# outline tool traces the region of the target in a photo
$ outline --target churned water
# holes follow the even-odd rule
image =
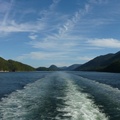
[[[120,91],[118,86],[120,85],[120,75],[118,74],[106,73],[74,72],[33,72],[29,73],[1,73],[0,78],[0,85],[2,86],[0,89],[1,94],[0,109],[0,119],[3,120],[120,120]],[[117,82],[117,86],[115,83],[113,82]],[[22,82],[22,87],[21,85]]]

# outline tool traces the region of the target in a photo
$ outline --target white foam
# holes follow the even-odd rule
[[[18,90],[15,92],[14,92],[7,97],[8,98],[3,98],[1,103],[0,104],[0,118],[3,120],[29,120],[26,118],[26,114],[27,115],[31,114],[32,110],[33,110],[38,108],[38,104],[42,104],[42,100],[45,93],[45,89],[49,83],[49,81],[45,82],[43,80],[45,79],[41,79],[39,80],[34,83],[29,84],[22,90]]]
[[[65,116],[70,117],[72,118],[69,120],[108,120],[108,119],[104,113],[100,112],[99,108],[96,106],[92,100],[88,98],[89,96],[90,95],[80,92],[81,91],[77,89],[79,88],[71,81],[73,80],[66,80],[68,84],[67,86],[66,93],[66,97],[64,98],[66,102],[65,104],[67,105],[62,109],[59,109],[58,107],[58,111],[61,111],[65,113],[67,113],[63,115]],[[57,116],[56,118],[59,120],[61,119],[61,118]],[[67,120],[67,118],[65,119]]]
[[[91,87],[96,93],[104,95],[104,97],[105,97],[112,102],[113,100],[113,103],[117,105],[118,104],[120,108],[120,90],[118,88],[114,88],[111,86],[106,84],[100,83],[96,81],[81,77],[79,77],[75,79],[80,79],[80,80],[82,84],[80,85],[84,85],[88,87]]]

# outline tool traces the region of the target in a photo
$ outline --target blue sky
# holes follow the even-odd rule
[[[35,67],[44,66],[48,67],[52,64],[59,66],[68,66],[72,64],[77,63],[82,64],[90,60],[99,55],[103,55],[109,53],[114,53],[120,50],[120,0],[0,0],[0,56],[6,59],[11,59],[15,60],[31,65]]]

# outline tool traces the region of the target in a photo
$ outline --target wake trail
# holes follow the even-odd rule
[[[108,120],[108,119],[105,114],[100,111],[98,107],[94,104],[94,102],[89,96],[87,93],[83,93],[81,88],[76,84],[75,83],[73,78],[71,78],[70,74],[68,74],[64,72],[54,72],[56,73],[52,73],[44,78],[40,79],[37,81],[26,86],[25,86],[23,90],[19,90],[15,92],[14,92],[7,97],[2,99],[0,103],[0,119],[3,120]]]
[[[108,119],[105,114],[100,111],[98,107],[94,104],[94,100],[93,102],[90,98],[89,100],[90,96],[86,93],[83,93],[81,88],[77,86],[74,82],[74,81],[69,74],[64,73],[64,75],[62,72],[60,76],[63,76],[63,78],[67,83],[66,92],[65,90],[66,95],[67,96],[63,98],[66,102],[65,101],[66,106],[62,109],[57,108],[59,109],[58,110],[63,112],[65,113],[64,116],[65,120],[70,120],[68,119],[73,120],[108,120]],[[55,117],[59,120],[62,120],[58,117]]]

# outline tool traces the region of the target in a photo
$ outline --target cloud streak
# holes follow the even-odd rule
[[[90,3],[95,4],[104,4],[108,3],[108,0],[89,0]]]
[[[44,24],[35,23],[37,24],[29,23],[25,23],[17,24],[14,20],[12,21],[7,22],[9,23],[5,23],[8,25],[4,25],[0,27],[0,32],[9,33],[23,32],[36,32],[40,30],[44,29]]]
[[[86,4],[84,9],[82,10],[80,9],[77,11],[75,13],[70,19],[66,19],[68,20],[59,28],[59,33],[58,31],[59,36],[63,36],[61,35],[65,34],[70,31],[74,29],[75,25],[79,22],[80,22],[80,18],[86,14],[87,14],[90,8],[89,4]]]
[[[75,63],[75,62],[78,63],[79,63],[80,60],[82,64],[84,62],[86,61],[87,63],[87,61],[92,59],[93,57],[84,56],[78,57],[74,58],[76,57],[71,57],[70,52],[67,51],[63,52],[54,52],[56,51],[52,52],[47,52],[43,51],[45,52],[39,51],[40,52],[36,51],[38,52],[32,52],[28,54],[23,54],[23,55],[16,58],[16,60],[21,61],[25,59],[34,60],[41,62],[41,61],[45,61],[48,66],[52,64],[55,64],[59,66],[68,66]]]
[[[53,0],[52,4],[49,6],[48,10],[43,10],[41,11],[39,16],[41,17],[40,19],[38,18],[37,17],[36,21],[28,21],[23,22],[23,21],[19,23],[15,21],[20,21],[16,19],[14,19],[11,17],[10,16],[11,10],[14,10],[13,4],[15,3],[14,0],[9,1],[11,2],[1,2],[3,7],[1,8],[0,9],[3,11],[2,14],[4,13],[5,14],[2,21],[2,19],[0,19],[0,20],[2,24],[0,26],[0,36],[3,36],[5,33],[5,35],[9,33],[9,34],[11,33],[22,32],[37,33],[41,32],[48,31],[50,30],[48,22],[51,15],[53,16],[55,14],[54,11],[55,8],[60,1],[61,0]],[[32,14],[36,12],[32,9],[31,9],[24,11],[25,12],[21,15],[20,20],[21,18],[21,17],[26,16],[24,15],[30,13]],[[33,36],[28,36],[30,39],[34,39]],[[17,10],[15,14],[18,12]],[[36,36],[38,35],[34,35],[34,37]],[[42,17],[41,15],[42,13]]]
[[[54,60],[59,60],[57,59],[61,60],[67,58],[68,54],[67,52],[62,53],[64,52],[44,52],[40,51],[38,52],[32,52],[29,54],[25,54],[21,56],[20,56],[16,59],[21,60],[27,58],[27,59],[40,60],[53,60],[54,57]],[[55,58],[55,56],[56,56],[56,57]]]
[[[86,42],[91,46],[99,47],[106,48],[120,48],[120,40],[115,39],[111,38],[107,38],[105,39],[104,37],[103,39],[99,39],[89,40]]]
[[[1,8],[5,10],[6,8],[6,14],[5,12],[4,18],[2,22],[2,26],[5,26],[7,21],[12,8],[13,4],[14,4],[14,0],[11,0],[10,3],[3,3],[3,6],[7,5],[8,6]]]
[[[39,40],[30,42],[30,43],[34,48],[38,48],[41,49],[41,48],[45,50],[46,49],[51,49],[57,51],[61,51],[65,50],[70,51],[74,50],[76,47],[77,46],[79,45],[77,41],[80,40],[81,37],[79,36],[76,40],[76,36],[72,36],[70,35],[73,30],[74,32],[75,27],[80,21],[81,17],[88,13],[90,6],[87,4],[86,4],[84,9],[80,9],[74,13],[75,14],[70,17],[70,15],[67,19],[63,20],[66,21],[62,23],[59,27],[58,29],[57,25],[58,27],[58,22],[54,27],[56,28],[56,32],[52,34],[48,35],[45,37]],[[55,18],[57,18],[56,16]],[[48,15],[48,12],[47,13]]]

